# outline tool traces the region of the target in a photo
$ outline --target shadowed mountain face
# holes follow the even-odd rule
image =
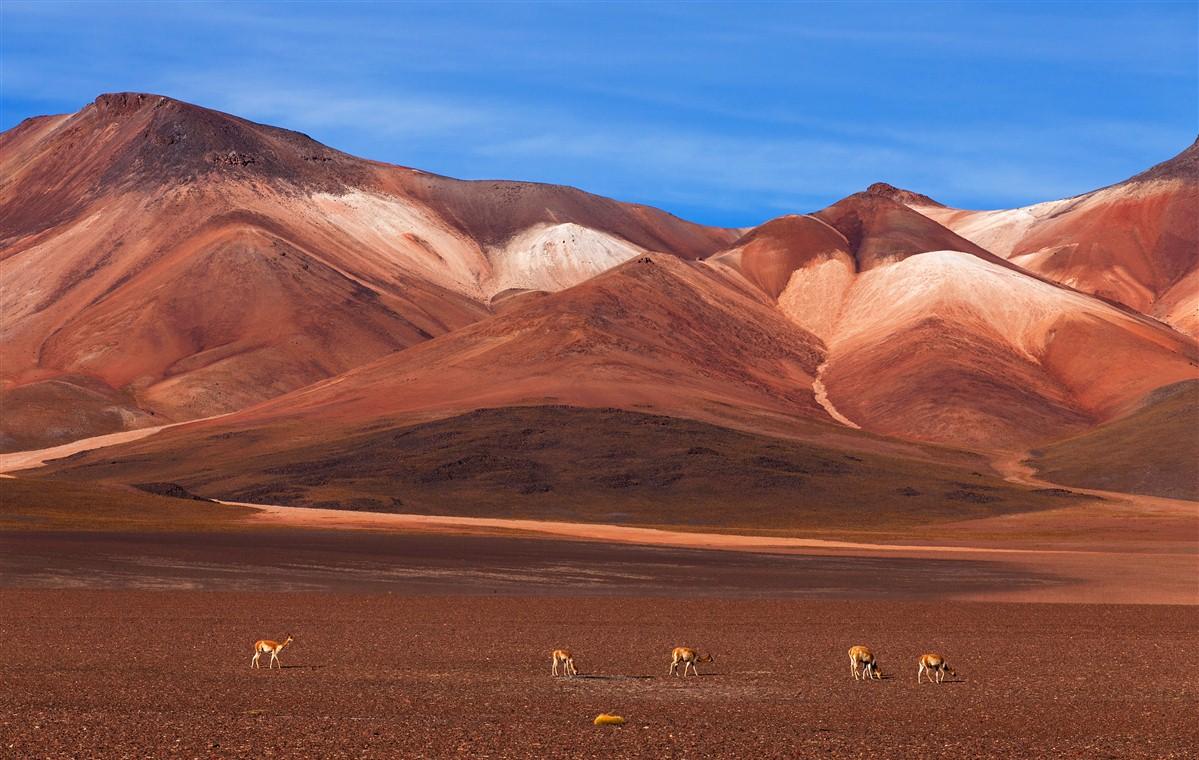
[[[1188,499],[1199,501],[1199,471],[1195,465],[1199,460],[1199,382],[1189,381],[1161,388],[1148,395],[1138,407],[1127,415],[1099,426],[1076,437],[1055,443],[1033,453],[1032,461],[1043,478],[1068,485]]]
[[[888,529],[1060,507],[1079,502],[1078,496],[1012,485],[976,469],[967,459],[935,466],[910,456],[779,439],[673,417],[605,409],[534,406],[483,410],[413,425],[378,424],[333,436],[285,437],[270,425],[230,437],[206,434],[202,429],[172,431],[152,444],[81,454],[44,473],[57,480],[127,481],[135,476],[164,480],[185,493],[245,502],[406,513],[644,524],[694,528],[790,529]]]
[[[932,463],[955,471],[945,482],[962,484],[986,468],[978,453],[1045,448],[1066,438],[1109,450],[1121,447],[1119,430],[1141,429],[1155,389],[1199,378],[1199,351],[1193,338],[1164,324],[1197,298],[1187,200],[1194,197],[1194,149],[1130,181],[1035,212],[958,212],[918,194],[879,184],[814,214],[783,216],[746,232],[697,226],[660,211],[561,187],[497,181],[466,182],[351,157],[299,135],[158,96],[104,95],[76,114],[28,120],[0,137],[2,312],[0,449],[30,449],[121,429],[223,415],[54,466],[58,477],[177,484],[193,493],[308,504],[445,509],[453,498],[472,499],[485,512],[519,514],[512,500],[552,493],[574,505],[570,519],[603,519],[628,507],[645,523],[657,496],[705,505],[715,523],[729,523],[718,502],[760,488],[757,526],[800,480],[826,520],[843,492],[866,504],[907,488],[903,521],[937,513],[955,489],[904,480]],[[1154,296],[1138,303],[1087,287],[1087,276],[1108,282],[1113,266]],[[1069,276],[1029,252],[1074,245]],[[620,454],[599,462],[580,453],[573,430]],[[727,461],[689,458],[717,439],[739,453]],[[559,454],[519,456],[534,440]],[[416,439],[439,454],[425,462],[409,444]],[[1136,253],[1115,243],[1125,234],[1145,243]],[[669,440],[643,435],[648,418]],[[609,493],[616,506],[601,508],[592,493]],[[406,496],[388,489],[392,478],[405,482]]]

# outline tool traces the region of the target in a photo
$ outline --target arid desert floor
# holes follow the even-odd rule
[[[1088,490],[1099,501],[939,525],[859,531],[696,532],[640,526],[391,514],[218,503],[162,496],[115,485],[33,479],[18,471],[0,481],[0,756],[17,758],[608,757],[992,757],[1183,758],[1198,744],[1195,632],[1199,627],[1195,508],[1191,502]],[[697,678],[668,677],[669,651],[680,644],[716,655]],[[846,650],[859,643],[877,653],[885,679],[867,684],[850,678]],[[255,639],[297,637],[274,672],[249,668]],[[916,685],[916,659],[926,650],[943,654],[958,673],[941,685]],[[574,650],[581,676],[572,680],[551,678],[549,652],[558,646]],[[620,728],[591,725],[601,711],[626,717]]]
[[[987,757],[1186,758],[1199,740],[1191,709],[1198,697],[1193,643],[1199,612],[1188,606],[1124,606],[713,598],[677,580],[675,596],[585,596],[531,585],[494,594],[279,592],[270,581],[255,591],[7,590],[0,592],[5,659],[0,667],[0,749],[5,757]],[[716,656],[699,677],[671,678],[667,674],[670,647],[684,642]],[[282,654],[282,670],[250,670],[253,639],[292,632],[297,641]],[[868,683],[851,681],[845,650],[858,642],[875,648],[885,679]],[[924,650],[942,651],[960,674],[940,685],[915,684],[916,658]],[[574,649],[581,676],[572,680],[551,678],[548,651],[561,645]],[[616,712],[629,721],[620,729],[591,725],[599,712]]]

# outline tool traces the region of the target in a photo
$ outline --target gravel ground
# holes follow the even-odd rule
[[[1194,643],[1199,611],[1194,607],[1057,605],[707,598],[683,592],[678,598],[332,593],[276,593],[265,583],[260,591],[0,590],[0,755],[13,758],[438,757],[1187,757],[1199,743]],[[669,649],[680,643],[715,653],[717,660],[687,680],[666,676]],[[280,671],[250,670],[251,643],[258,637],[280,637],[295,634]],[[845,649],[858,642],[874,648],[887,679],[867,684],[851,681]],[[941,686],[915,684],[916,657],[928,649],[945,654],[960,674]],[[581,675],[573,680],[551,679],[548,652],[559,645],[574,649]],[[594,727],[591,718],[606,710],[628,718],[623,728]]]
[[[999,562],[952,559],[755,553],[660,547],[557,539],[351,531],[282,530],[239,533],[0,532],[0,588],[61,588],[252,591],[262,588],[294,592],[351,592],[417,594],[467,594],[660,596],[678,593],[736,598],[759,596],[771,597],[921,599],[976,597],[982,594],[1037,589],[1066,595],[1073,586],[1071,579]]]

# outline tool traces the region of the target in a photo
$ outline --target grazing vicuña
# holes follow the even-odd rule
[[[930,682],[933,682],[935,673],[935,683],[941,683],[946,673],[956,677],[956,671],[950,667],[943,656],[933,653],[927,653],[922,655],[919,659],[917,683],[921,683],[923,676],[927,675]]]
[[[559,665],[561,662],[564,676],[571,677],[577,675],[577,670],[574,662],[572,653],[568,650],[562,649],[555,649],[552,653],[552,675],[557,677]]]
[[[859,680],[859,666],[861,666],[861,680],[873,678],[881,680],[882,676],[875,657],[869,648],[861,645],[850,647],[848,652],[851,664],[851,672],[855,680]]]
[[[686,647],[675,647],[672,651],[672,660],[668,674],[676,674],[677,665],[681,662],[684,664],[683,676],[685,677],[689,668],[693,671],[695,675],[699,675],[696,663],[710,663],[714,661],[714,657],[711,654],[701,655],[694,649]]]

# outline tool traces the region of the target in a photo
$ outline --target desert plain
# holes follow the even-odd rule
[[[971,521],[938,531],[943,543],[917,531],[813,537],[705,532],[222,504],[102,486],[22,479],[19,472],[1,479],[0,628],[5,654],[0,726],[4,755],[14,757],[1071,757],[1188,757],[1199,736],[1189,708],[1196,698],[1195,512],[1167,499],[1110,495],[1101,505]],[[685,643],[716,656],[697,676],[668,676],[670,648]],[[867,642],[879,657],[883,680],[855,682],[847,671],[847,648]],[[916,658],[925,650],[943,652],[957,673],[941,684],[916,684]],[[296,638],[273,671],[249,668],[254,638]],[[551,677],[549,651],[566,646],[577,657],[578,678]],[[601,711],[627,718],[622,727],[593,726]],[[1089,542],[1075,537],[1082,514]]]
[[[0,643],[0,755],[13,758],[608,757],[1191,757],[1199,743],[1195,649],[1199,611],[1199,142],[1136,175],[1081,195],[1013,209],[964,210],[880,181],[813,213],[787,213],[751,228],[715,227],[564,186],[494,180],[465,181],[352,156],[296,133],[156,94],[104,93],[75,113],[30,117],[0,136]],[[694,677],[669,676],[670,649],[681,644],[713,656]],[[884,677],[866,682],[847,673],[849,646],[871,646]],[[955,670],[942,684],[917,684],[917,657],[940,652]],[[290,636],[279,668],[251,669],[254,642]],[[572,649],[579,676],[552,677],[550,651]],[[601,711],[625,717],[621,727],[592,725]]]

